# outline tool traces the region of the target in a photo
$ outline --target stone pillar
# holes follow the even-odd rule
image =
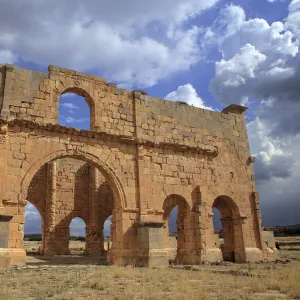
[[[236,224],[236,228],[234,228],[234,226],[233,221],[231,217],[223,217],[225,218],[221,218],[222,228],[224,243],[223,255],[223,259],[226,261],[235,261],[235,254],[239,254],[236,252],[240,252],[241,249],[236,249],[235,244],[239,244],[243,242],[239,240],[241,235],[236,232],[236,231],[241,229],[238,228],[239,224],[238,225],[239,220],[235,220]]]
[[[45,217],[46,223],[44,236],[45,238],[45,244],[44,255],[56,255],[56,183],[57,165],[55,160],[47,164],[48,172],[48,182],[47,184],[48,190],[46,202],[46,208]]]
[[[261,214],[259,206],[260,206],[259,202],[259,193],[257,192],[253,192],[250,198],[250,201],[252,201],[252,208],[253,212],[252,214],[252,218],[254,218],[253,222],[254,222],[256,226],[253,226],[254,236],[256,241],[257,247],[261,250],[263,254],[263,258],[261,259],[269,260],[273,260],[279,257],[279,252],[276,248],[270,249],[272,248],[266,245],[261,225],[262,221]],[[246,250],[247,254],[249,252],[247,248]],[[249,254],[248,257],[250,256]]]
[[[185,212],[184,215],[178,215],[177,224],[177,231],[178,235],[177,244],[177,254],[176,259],[177,263],[182,264],[196,264],[200,263],[200,257],[197,252],[198,236],[197,237],[198,231],[196,224],[197,214],[194,212]]]
[[[236,217],[238,218],[233,218],[229,221],[232,222],[231,228],[232,226],[233,228],[233,233],[230,232],[231,236],[233,236],[234,246],[234,261],[237,262],[242,263],[248,261],[249,261],[246,256],[245,245],[245,235],[244,230],[245,232],[245,225],[244,227],[245,221],[245,217]],[[224,228],[223,226],[223,231],[225,231]],[[224,238],[224,243],[225,241],[225,236]]]
[[[1,117],[4,118],[8,117],[10,114],[10,106],[13,83],[14,75],[14,66],[9,64],[7,64],[6,66],[5,64],[6,71],[5,78],[5,82],[3,96],[3,101],[0,108],[1,110]]]
[[[99,170],[91,165],[89,171],[90,180],[89,197],[89,217],[87,227],[86,241],[87,253],[90,254],[103,254],[103,232],[101,232],[99,216],[99,205],[97,201],[99,200],[97,196],[99,187]]]
[[[6,269],[7,268],[11,265],[12,259],[10,249],[8,249],[9,229],[9,223],[13,217],[11,216],[4,215],[0,215],[0,269],[2,268]]]
[[[69,243],[70,235],[70,231],[69,224],[67,223],[63,223],[61,224],[57,224],[55,230],[56,245],[55,250],[57,255],[66,255],[70,254]]]
[[[203,205],[198,205],[196,208],[197,215],[196,220],[196,226],[198,229],[196,230],[197,234],[197,252],[200,257],[200,262],[207,261],[217,261],[222,260],[222,252],[220,246],[216,242],[216,238],[214,233],[213,218],[212,207],[208,206],[202,201]]]
[[[137,232],[139,249],[141,250],[140,254],[142,254],[138,257],[137,264],[145,267],[168,267],[169,264],[168,259],[168,252],[164,248],[164,236],[163,227],[164,223],[144,222],[139,222],[138,225]]]
[[[144,156],[147,152],[142,145],[137,144],[136,147],[136,183],[137,201],[136,206],[140,211],[139,217],[139,221],[144,222],[148,222],[148,193],[147,188],[146,179],[144,175],[145,165],[144,160]],[[142,112],[141,107],[141,101],[147,97],[146,93],[141,91],[133,91],[133,99],[134,121],[134,135],[137,141],[143,139],[142,128],[142,121],[141,116]]]

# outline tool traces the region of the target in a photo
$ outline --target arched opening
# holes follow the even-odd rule
[[[94,123],[94,111],[93,104],[88,94],[82,90],[78,88],[69,89],[64,92],[60,97],[59,101],[58,116],[58,124],[65,126],[72,127],[79,129],[89,130],[93,129]]]
[[[44,188],[47,180],[47,166],[43,165],[35,174],[32,179],[30,183],[27,191],[27,195],[26,199],[27,203],[25,207],[24,240],[24,248],[27,254],[44,254],[45,240],[45,215],[46,205],[47,193]]]
[[[110,169],[100,163],[97,163],[98,158],[95,158],[85,152],[85,156],[79,154],[54,157],[49,157],[47,161],[36,173],[33,177],[34,171],[39,167],[34,165],[24,178],[22,184],[22,195],[28,198],[35,190],[36,199],[44,199],[37,202],[44,205],[41,205],[42,210],[45,215],[45,224],[44,229],[45,241],[44,245],[45,255],[59,255],[70,254],[69,247],[69,236],[70,238],[69,225],[73,218],[79,216],[86,221],[86,253],[89,254],[103,252],[104,248],[103,233],[103,228],[101,228],[107,218],[111,215],[112,229],[111,235],[121,242],[123,236],[121,226],[121,218],[117,216],[124,202],[124,194],[119,182]],[[112,245],[122,246],[120,242]],[[110,251],[117,252],[110,247]],[[29,184],[26,183],[32,178]],[[102,200],[98,197],[102,195]]]
[[[99,175],[98,178],[99,182],[102,182],[99,185],[97,197],[98,198],[97,202],[99,203],[99,214],[100,230],[101,238],[100,243],[101,243],[100,247],[102,251],[102,256],[106,256],[108,252],[112,247],[112,243],[115,237],[113,228],[114,226],[113,221],[114,223],[114,215],[113,217],[114,211],[115,201],[112,189],[109,183],[104,177]]]
[[[223,240],[222,229],[221,216],[219,211],[217,208],[213,207],[212,209],[213,217],[214,236],[215,245],[216,247],[220,247],[222,249],[224,243]]]
[[[103,230],[104,242],[104,247],[103,247],[105,251],[109,251],[111,249],[112,245],[112,229],[111,231],[112,223],[112,216],[111,214],[104,222]]]
[[[216,198],[212,206],[214,216],[213,219],[215,234],[216,243],[215,245],[220,247],[222,251],[223,260],[226,261],[241,262],[244,258],[244,246],[242,233],[241,220],[240,214],[237,206],[232,199],[226,196],[221,196]]]
[[[169,254],[169,258],[171,259],[175,259],[177,254],[177,244],[178,234],[177,230],[178,210],[178,205],[176,205],[171,211],[168,220],[168,227],[169,245],[170,247],[168,252]]]
[[[70,235],[69,242],[69,253],[73,255],[82,255],[86,253],[86,224],[85,222],[82,218],[78,217],[74,217],[70,223],[69,228],[69,237]]]
[[[169,195],[165,200],[163,206],[164,213],[163,218],[165,223],[164,227],[164,231],[165,247],[167,249],[170,262],[174,259],[178,260],[181,253],[185,248],[185,229],[184,222],[185,224],[186,213],[190,210],[187,202],[182,196],[176,195]]]
[[[36,207],[32,204],[28,202],[25,208],[25,212],[24,235],[24,248],[26,252],[27,255],[31,255],[42,254],[43,250],[43,230],[42,217],[40,213]]]

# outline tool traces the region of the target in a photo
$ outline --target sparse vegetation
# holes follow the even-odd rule
[[[114,267],[84,264],[72,265],[56,265],[45,261],[43,265],[31,264],[24,268],[12,269],[0,275],[0,299],[27,299],[84,300],[102,299],[113,300],[148,300],[168,299],[172,300],[225,299],[300,299],[300,251],[294,251],[282,250],[281,255],[281,260],[276,263],[268,263],[230,264],[225,266],[211,265],[204,265],[192,267],[176,266],[164,269],[151,269],[128,267]]]

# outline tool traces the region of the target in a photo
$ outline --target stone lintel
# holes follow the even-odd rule
[[[6,215],[0,215],[0,222],[4,222],[2,221],[6,222],[9,222],[13,217],[14,216]]]
[[[15,66],[11,64],[6,64],[5,67],[6,67],[6,71],[11,72],[14,70]]]
[[[247,107],[235,104],[232,104],[226,107],[222,110],[222,113],[231,113],[242,114],[248,109]]]
[[[107,86],[116,87],[117,87],[117,84],[112,82],[108,82],[107,85]]]
[[[165,223],[163,222],[137,222],[137,226],[140,227],[146,227],[155,228],[159,228],[163,227]]]
[[[148,147],[160,148],[169,149],[173,149],[181,151],[187,151],[199,153],[210,156],[217,157],[219,152],[216,146],[202,144],[197,146],[189,146],[181,144],[169,142],[158,142],[150,140],[142,139],[137,139],[133,137],[120,135],[115,135],[104,132],[99,131],[95,131],[81,130],[75,128],[63,126],[58,124],[47,124],[34,122],[21,119],[15,119],[9,120],[6,118],[0,118],[0,125],[16,126],[33,129],[37,129],[45,131],[57,132],[63,134],[85,137],[89,139],[95,139],[113,141],[119,141],[123,143],[127,143],[137,145],[144,145]]]
[[[66,74],[64,75],[74,76],[78,76],[83,77],[88,80],[99,81],[103,83],[106,83],[106,80],[107,79],[96,76],[91,75],[81,72],[79,72],[72,70],[52,65],[49,65],[48,68],[48,72],[51,73],[58,73],[58,72]]]
[[[13,201],[5,199],[2,200],[2,203],[5,205],[3,206],[10,207],[22,207],[26,206],[27,202],[25,201],[20,200],[20,194],[19,196],[19,200],[17,201]]]
[[[148,95],[145,91],[141,90],[134,90],[132,91],[136,96],[136,94],[147,95]]]

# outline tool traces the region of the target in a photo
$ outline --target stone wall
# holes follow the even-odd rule
[[[95,252],[95,247],[97,247],[98,252],[104,250],[104,244],[103,229],[105,220],[113,213],[113,194],[109,184],[100,172],[97,177],[95,197],[92,197],[91,179],[92,175],[96,171],[93,166],[81,160],[69,158],[56,159],[55,190],[55,234],[53,238],[53,245],[55,253],[64,254],[69,254],[69,226],[73,218],[78,217],[82,218],[86,224],[87,244],[87,251]],[[47,200],[51,195],[51,180],[53,180],[50,170],[50,164],[45,165],[40,168],[31,181],[28,191],[27,200],[37,208],[42,218],[43,228],[42,232],[45,236],[44,227],[44,222],[50,222],[47,218]],[[94,245],[89,239],[90,222],[90,204],[94,200],[93,212],[95,216],[95,222],[100,235],[98,245]],[[42,244],[41,252],[43,253],[45,245]]]
[[[88,248],[101,250],[101,230],[105,218],[112,214],[112,234],[113,246],[109,254],[109,261],[118,264],[127,264],[140,257],[142,262],[149,255],[139,245],[138,223],[167,223],[169,208],[165,203],[172,199],[171,206],[181,205],[182,209],[177,223],[178,235],[177,259],[183,263],[200,263],[204,260],[218,260],[223,257],[216,245],[212,220],[212,207],[217,206],[230,233],[227,239],[233,245],[227,252],[237,261],[261,260],[267,251],[261,232],[261,217],[259,209],[259,197],[256,191],[252,164],[254,160],[250,156],[244,113],[246,107],[231,104],[221,112],[214,112],[179,103],[167,101],[151,97],[140,91],[129,92],[107,83],[105,79],[52,66],[47,74],[17,68],[6,64],[3,103],[0,115],[0,213],[14,216],[10,224],[9,248],[22,249],[24,213],[24,204],[31,190],[36,190],[37,198],[29,201],[36,203],[41,212],[45,211],[45,249],[53,252],[55,247],[52,242],[57,232],[62,238],[71,217],[79,215],[87,221]],[[57,124],[59,97],[65,92],[71,92],[84,96],[91,109],[91,131],[73,129]],[[34,177],[47,165],[46,204],[38,204],[37,199],[45,196],[39,187],[32,188]],[[162,230],[166,249],[168,245],[164,226]],[[83,162],[74,164],[74,158]]]
[[[0,63],[0,110],[2,110],[4,94],[5,78],[5,72],[6,68],[5,65],[1,65]]]

